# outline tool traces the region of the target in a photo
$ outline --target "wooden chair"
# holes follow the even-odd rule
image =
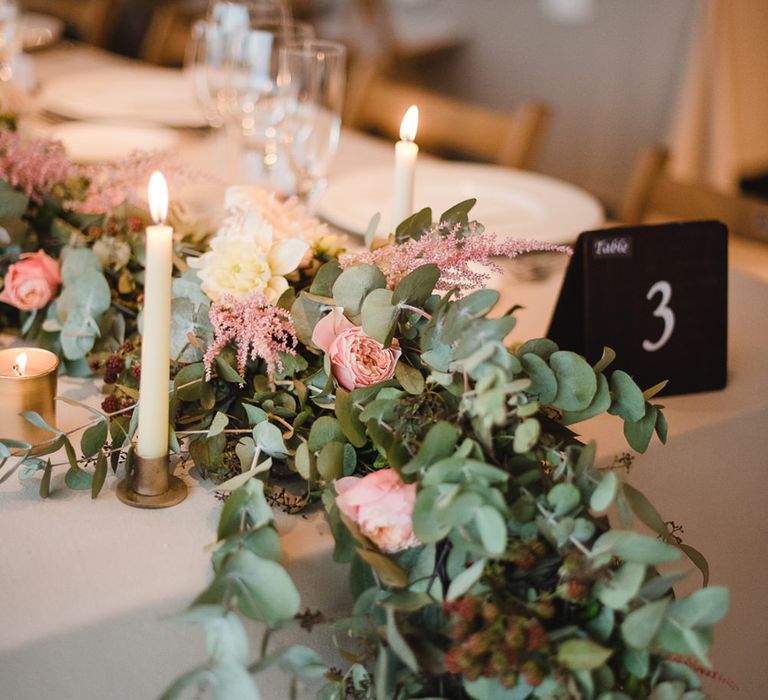
[[[68,28],[76,34],[78,39],[87,43],[99,46],[104,46],[109,38],[119,11],[119,3],[114,0],[22,0],[21,5],[22,9],[26,11],[43,13],[52,15],[64,21]]]
[[[143,60],[156,64],[177,66],[183,63],[185,52],[189,39],[191,27],[195,20],[204,17],[209,0],[161,0],[156,2],[141,46],[140,55]]]
[[[549,108],[539,102],[525,102],[516,112],[509,114],[474,105],[412,85],[399,83],[374,75],[368,77],[366,85],[361,86],[353,73],[350,77],[350,91],[344,123],[354,128],[395,139],[399,137],[400,123],[405,112],[412,103],[418,105],[420,114],[417,142],[423,150],[442,156],[467,158],[519,168],[529,168],[550,116]]]
[[[700,219],[713,218],[724,222],[732,233],[768,243],[768,201],[749,196],[739,196],[726,194],[709,189],[701,185],[686,183],[674,180],[665,172],[669,153],[664,147],[654,146],[643,152],[637,161],[626,192],[618,211],[618,218],[624,223],[640,223],[644,221],[657,221],[675,219]]]

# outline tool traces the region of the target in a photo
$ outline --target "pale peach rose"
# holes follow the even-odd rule
[[[363,534],[367,537],[383,552],[396,553],[421,544],[414,534],[412,527],[412,514],[416,497],[416,483],[405,484],[394,469],[386,468],[369,474],[364,477],[345,477],[336,481],[336,504],[340,511],[356,523]]]
[[[61,280],[60,272],[57,262],[40,249],[37,253],[25,253],[20,256],[20,261],[10,266],[4,278],[4,287],[0,295],[0,301],[25,311],[30,311],[42,308],[50,302],[54,297]]]
[[[353,324],[345,317],[341,308],[335,307],[332,312],[318,322],[313,330],[312,342],[326,353],[330,360],[333,374],[339,385],[350,391],[356,388],[374,385],[392,378],[401,352],[396,339],[389,348],[385,348],[382,344],[365,333],[362,328]]]

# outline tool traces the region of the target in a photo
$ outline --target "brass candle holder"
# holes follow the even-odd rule
[[[51,427],[56,425],[56,412],[55,401],[59,360],[55,354],[40,348],[8,348],[0,351],[0,423],[4,437],[27,442],[33,446],[51,439],[53,434],[32,424],[20,415],[23,412],[32,411],[37,412]]]
[[[183,480],[171,474],[169,469],[170,461],[168,454],[154,458],[144,458],[137,454],[134,458],[133,469],[130,475],[121,481],[117,487],[117,496],[122,502],[134,507],[145,508],[164,508],[178,504],[187,497],[187,487]]]

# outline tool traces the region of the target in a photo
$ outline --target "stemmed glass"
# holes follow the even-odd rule
[[[231,93],[232,119],[241,131],[246,146],[259,148],[275,140],[275,128],[285,116],[285,102],[281,98],[279,51],[286,46],[299,44],[314,37],[314,31],[310,24],[299,22],[277,22],[269,20],[252,20],[247,31],[241,32],[233,52],[229,86]]]
[[[312,207],[326,187],[328,169],[338,146],[346,78],[346,47],[336,42],[317,40],[305,40],[281,49],[279,79],[285,115],[280,125],[281,142],[284,146],[295,181],[295,195]]]

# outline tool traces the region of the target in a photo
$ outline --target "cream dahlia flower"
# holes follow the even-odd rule
[[[198,270],[202,290],[215,302],[227,293],[240,300],[257,291],[264,294],[274,303],[288,286],[285,276],[297,269],[309,246],[306,242],[292,238],[273,240],[273,227],[256,211],[251,211],[238,216],[229,217],[211,241],[209,251],[198,258],[188,259],[190,266]]]

